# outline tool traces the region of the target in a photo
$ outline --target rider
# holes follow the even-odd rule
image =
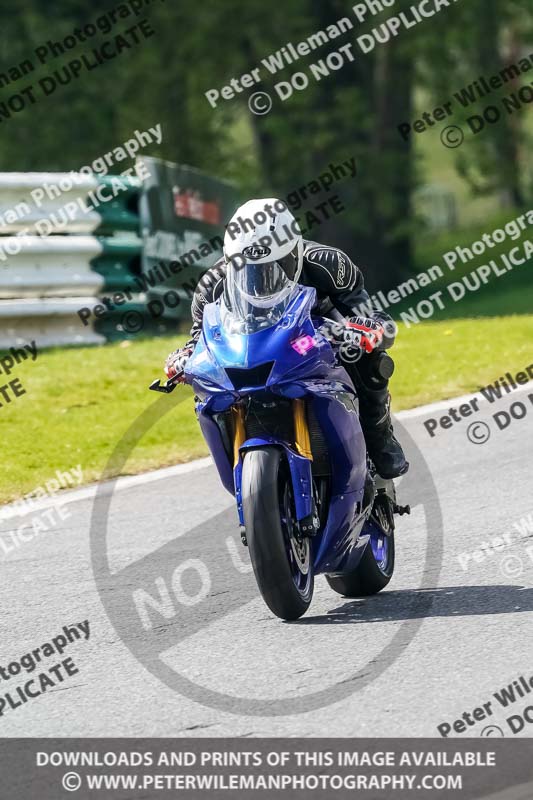
[[[201,334],[204,307],[222,295],[228,270],[238,270],[244,263],[265,264],[276,262],[292,282],[315,287],[317,294],[318,307],[325,317],[332,306],[345,317],[349,327],[359,334],[364,347],[361,357],[354,363],[351,359],[344,364],[358,391],[360,419],[369,455],[380,475],[387,479],[397,477],[405,473],[409,467],[400,444],[394,436],[390,414],[390,400],[387,377],[383,376],[379,364],[384,348],[392,346],[394,339],[390,332],[391,318],[383,312],[373,311],[371,320],[367,318],[370,303],[361,272],[345,253],[336,248],[303,239],[297,222],[282,200],[272,199],[250,200],[238,209],[227,226],[224,241],[224,255],[201,278],[193,294],[191,340],[183,347],[170,354],[164,367],[167,377],[182,381],[185,366]]]

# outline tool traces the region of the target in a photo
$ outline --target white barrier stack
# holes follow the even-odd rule
[[[76,297],[78,298],[21,299],[0,301],[0,351],[35,340],[39,348],[72,344],[97,344],[105,342],[105,337],[96,334],[92,328],[81,325],[77,312],[80,308],[94,304],[95,299],[91,297]]]
[[[0,261],[0,299],[9,298],[42,297],[65,297],[95,295],[103,285],[104,279],[97,273],[91,270],[90,261],[102,253],[103,248],[96,237],[86,236],[52,236],[45,238],[34,236],[24,238],[10,237],[0,238],[0,260],[7,253],[5,262]],[[21,251],[16,255],[8,255],[19,247]]]
[[[61,216],[61,210],[68,204],[86,199],[90,191],[97,189],[99,185],[97,178],[90,175],[66,173],[0,173],[0,235],[12,234],[28,228],[30,233],[35,232],[35,226],[39,221],[52,215]],[[67,233],[92,233],[101,223],[101,215],[93,211],[84,211],[79,207],[75,217],[68,221]]]
[[[99,213],[84,210],[89,193],[96,190],[100,184],[95,176],[69,173],[0,173],[0,350],[35,339],[40,346],[75,344],[92,344],[105,341],[104,337],[97,335],[91,327],[83,327],[77,315],[78,308],[98,303],[97,295],[104,283],[103,277],[91,269],[91,261],[102,253],[102,246],[96,237],[89,235],[103,222]],[[48,224],[42,220],[51,220],[54,229]],[[70,213],[65,212],[70,202]]]

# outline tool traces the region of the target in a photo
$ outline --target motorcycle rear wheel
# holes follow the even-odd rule
[[[382,528],[382,533],[373,532],[359,564],[352,572],[339,576],[332,576],[326,575],[327,582],[334,591],[348,598],[364,597],[376,594],[386,587],[390,581],[394,570],[395,556],[394,527],[381,510],[375,512],[374,527],[375,532]]]
[[[263,599],[274,614],[283,620],[296,620],[307,611],[312,599],[314,583],[312,550],[310,540],[297,534],[292,484],[289,468],[283,453],[279,448],[267,447],[248,451],[244,456],[242,474],[242,499],[247,541],[255,577]]]

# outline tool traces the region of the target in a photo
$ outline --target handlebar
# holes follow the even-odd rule
[[[333,321],[338,322],[346,326],[346,318],[342,315],[340,311],[333,306],[328,312],[328,319],[332,319]]]
[[[327,312],[328,316],[323,316],[324,323],[317,329],[335,344],[340,346],[349,343],[346,333],[350,332],[349,338],[353,344],[360,344],[361,336],[348,326],[346,318],[336,308],[332,307]],[[379,351],[376,349],[373,354],[375,356],[373,367],[377,378],[388,379],[392,376],[394,369],[394,363],[391,357],[383,350]],[[180,382],[180,378],[182,373],[169,379],[162,385],[159,379],[154,380],[150,385],[149,390],[168,394],[172,393]]]
[[[318,326],[318,330],[331,342],[339,346],[345,344],[350,343],[358,345],[361,339],[361,334],[349,327],[345,318],[339,314],[338,318],[333,316],[323,317],[323,323]]]

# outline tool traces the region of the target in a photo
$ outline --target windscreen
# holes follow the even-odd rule
[[[270,327],[279,322],[296,286],[288,277],[277,261],[265,264],[249,263],[237,266],[230,262],[228,267],[221,310],[223,326],[233,333],[250,334],[262,329]]]

